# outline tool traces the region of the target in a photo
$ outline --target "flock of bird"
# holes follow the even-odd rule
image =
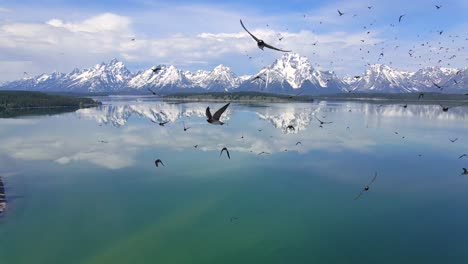
[[[228,103],[212,114],[209,107],[206,108],[206,112],[207,122],[212,125],[223,125],[221,117],[231,103]],[[240,20],[241,26],[255,41],[259,49],[264,50],[264,48],[282,52],[290,52],[290,50],[285,50],[274,46],[265,42],[265,41],[251,33],[245,26],[242,20]],[[434,46],[439,45],[436,55],[440,55],[441,50],[447,53],[451,51],[450,48],[442,46],[440,40],[436,45],[427,41],[419,45],[422,47],[428,47],[431,54],[434,50]],[[6,208],[6,198],[4,185],[0,176],[0,214],[2,214]],[[356,200],[362,197],[362,195],[369,191],[371,185],[377,180],[377,171],[374,176],[368,184],[364,186],[358,195],[354,199]],[[416,55],[416,46],[414,45],[408,52],[409,57],[413,59],[422,59],[422,55]],[[230,153],[227,147],[223,147],[220,152],[220,158],[224,152],[229,160],[231,158]],[[443,84],[433,82],[434,87],[442,91],[447,85],[447,83]],[[333,123],[323,121],[316,116],[314,117],[319,123],[320,129],[325,125]],[[375,21],[362,27],[366,31],[366,35],[372,34],[368,27],[372,27]],[[382,47],[378,55],[379,62],[385,55],[385,47]],[[156,159],[154,163],[156,167],[165,166],[161,159]],[[156,66],[151,69],[153,73],[157,74],[162,68],[161,66]],[[440,105],[443,112],[447,112],[451,108],[457,106],[446,106]],[[265,82],[264,76],[254,76],[251,81],[259,80]],[[397,20],[400,24],[407,14],[400,14]],[[457,85],[463,85],[462,81],[453,78],[453,82]],[[339,18],[347,14],[338,9],[337,11]],[[296,131],[295,126],[288,125],[287,130]],[[418,93],[418,100],[424,99],[424,93]],[[468,170],[464,167],[461,175],[468,175]],[[156,96],[161,96],[157,93],[149,88],[147,90]],[[450,35],[453,44],[459,35],[453,36]],[[443,35],[444,30],[437,30],[436,32],[439,36]],[[468,157],[468,154],[461,154],[458,159]],[[158,122],[158,126],[163,126],[169,122]],[[183,128],[185,132],[191,128],[184,124]],[[453,60],[457,56],[453,54],[447,60]],[[441,9],[443,5],[434,5],[437,10]],[[265,155],[270,153],[262,151],[257,155]],[[370,54],[370,50],[365,51],[360,47],[360,51]],[[284,36],[279,35],[277,40],[282,41]],[[298,94],[289,96],[289,100],[301,94]],[[237,220],[237,217],[231,217],[230,222]],[[452,143],[456,142],[458,138],[454,139],[449,139]],[[318,41],[315,41],[311,46],[317,46]],[[303,145],[299,140],[295,145]],[[362,76],[354,76],[355,79],[360,79]],[[459,47],[458,51],[464,50],[464,47]],[[100,140],[99,143],[107,143],[107,141]],[[361,43],[365,43],[366,39],[361,39]],[[374,6],[367,6],[370,11]],[[439,59],[437,63],[439,64],[443,61]],[[459,75],[461,71],[459,70],[455,75]],[[401,107],[407,108],[407,103]],[[137,40],[132,36],[131,41]],[[390,24],[391,27],[395,27],[395,24]],[[198,148],[198,145],[194,145],[193,148]],[[384,43],[374,44],[376,46]],[[398,45],[393,48],[398,49]],[[447,54],[443,56],[447,59]],[[248,59],[253,59],[250,55]],[[366,65],[371,65],[368,61]],[[450,67],[450,62],[446,64]],[[353,17],[358,16],[354,13]],[[365,60],[364,56],[360,59]],[[428,60],[431,61],[432,55]],[[25,76],[29,73],[24,72]],[[398,135],[397,130],[394,134]],[[332,60],[330,64],[334,63]],[[242,139],[245,137],[242,135]]]
[[[240,23],[242,27],[255,41],[259,49],[264,50],[264,48],[282,52],[290,52],[290,50],[281,49],[267,43],[263,40],[251,33],[245,26],[242,20],[240,18]],[[212,115],[209,107],[206,108],[207,123],[214,125],[223,125],[224,123],[219,120],[230,104],[229,102],[218,110]],[[377,172],[375,172],[374,176],[371,180],[361,191],[355,198],[355,200],[359,199],[362,195],[370,190],[370,186],[377,180]],[[314,115],[315,119],[319,122],[319,126],[321,129],[325,125],[334,123],[323,121]],[[220,158],[225,151],[228,159],[230,159],[230,154],[227,147],[223,147],[220,152]],[[251,80],[259,80],[266,82],[265,78],[261,75],[256,75]],[[449,107],[441,105],[442,111],[446,112],[451,108],[456,106]],[[444,85],[433,83],[435,87],[442,91]],[[401,14],[398,19],[398,22],[401,23],[406,14]],[[162,68],[159,66],[152,68],[153,72],[156,73]],[[295,131],[295,127],[291,125],[287,125],[287,130]],[[154,161],[157,168],[159,164],[164,165],[160,159]],[[424,93],[418,93],[418,100],[424,99]],[[464,167],[461,175],[468,175],[468,170]],[[339,16],[345,15],[345,13],[337,9]],[[289,96],[289,100],[295,97],[301,95],[299,94]],[[149,88],[147,89],[154,95],[159,95]],[[259,155],[270,154],[263,151],[257,154]],[[436,4],[436,9],[440,9],[442,6]],[[378,56],[383,57],[385,53],[381,52]],[[459,157],[460,159],[468,156],[464,154]],[[238,219],[234,216],[231,220],[231,222]],[[184,131],[190,129],[186,127],[184,122]],[[458,138],[453,140],[449,139],[452,143],[458,140]],[[158,123],[163,127],[166,122]],[[437,32],[442,36],[443,30]],[[280,35],[279,42],[285,37],[281,36]],[[356,80],[362,77],[360,76],[355,76]],[[407,108],[407,103],[401,107]],[[299,141],[296,146],[303,143]],[[369,11],[373,6],[368,6]],[[194,149],[198,147],[198,145],[194,145]],[[313,46],[317,45],[316,41]],[[458,70],[457,75],[461,72]],[[366,34],[370,34],[369,30]],[[398,135],[398,131],[394,133]],[[406,136],[402,136],[403,140]],[[414,55],[410,52],[411,56]],[[242,134],[242,140],[244,137]],[[464,105],[462,104],[458,106]]]

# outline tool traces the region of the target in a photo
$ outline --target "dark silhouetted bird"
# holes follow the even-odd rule
[[[449,140],[453,143],[455,143],[458,139],[459,138],[451,139],[449,137]]]
[[[152,69],[151,69],[153,73],[155,73],[159,72],[162,68],[161,66],[155,66],[157,67],[152,67]]]
[[[371,184],[376,180],[377,176],[377,172],[375,172],[375,174],[373,178],[369,184],[365,186],[361,192],[359,194],[354,200],[356,200],[360,198],[364,193],[369,191]]]
[[[184,131],[188,131],[186,130],[190,129],[190,127],[186,127],[185,124],[185,122],[183,122]]]
[[[208,107],[206,108],[206,112],[207,122],[214,125],[223,125],[224,123],[220,121],[220,119],[225,110],[227,109],[230,104],[231,103],[229,103],[225,105],[217,111],[215,113],[213,116],[211,115],[210,108]]]
[[[339,15],[339,16],[343,16],[345,14],[339,10],[337,10],[337,11]]]
[[[220,158],[223,152],[223,151],[227,151],[226,152],[228,159],[230,159],[230,154],[227,148],[225,147],[223,147],[220,153]]]
[[[240,21],[241,25],[248,34],[257,42],[257,46],[262,50],[266,47],[267,48],[279,51],[286,52],[291,52],[287,50],[283,50],[270,45],[266,43],[262,40],[253,35],[252,33],[247,30],[242,21],[241,19]]]
[[[156,159],[158,160],[155,160],[155,163],[156,167],[159,167],[159,164],[163,165],[164,166],[165,166],[161,160],[160,159]]]
[[[404,14],[402,15],[400,15],[399,18],[399,22],[401,22],[402,18],[406,15]]]

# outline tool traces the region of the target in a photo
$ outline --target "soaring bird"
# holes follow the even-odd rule
[[[436,9],[440,9],[442,6],[443,5],[435,5]]]
[[[339,16],[343,16],[345,14],[339,10],[337,10],[337,11],[339,15]]]
[[[465,168],[461,168],[463,169],[463,173],[460,175],[468,175],[468,170]]]
[[[147,88],[148,92],[149,91],[154,95],[158,96],[160,95],[152,90],[153,89]]]
[[[317,119],[318,122],[319,120],[320,126],[321,126],[325,124],[330,124],[334,122],[327,122],[321,121],[317,116],[313,116]]]
[[[288,130],[292,130],[295,131],[295,129],[293,125],[288,125],[287,128]]]
[[[402,15],[400,15],[399,18],[399,22],[401,22],[402,18],[406,15],[404,14]]]
[[[442,109],[443,112],[449,112],[447,111],[451,108],[449,107],[445,107],[447,106],[440,105]]]
[[[433,85],[437,87],[438,89],[443,90],[443,87],[442,86],[437,84],[434,82],[433,81]]]
[[[270,154],[270,153],[263,151],[257,154],[259,155],[266,154]]]
[[[266,43],[262,40],[253,35],[252,33],[247,30],[242,21],[241,19],[240,21],[241,25],[244,29],[257,43],[258,49],[259,47],[262,51],[265,47],[267,48],[283,52],[290,52],[290,51],[279,49],[270,45]]]
[[[254,77],[251,79],[251,83],[252,82],[258,79],[264,82],[266,82],[265,78],[264,78],[260,75],[258,75]]]
[[[161,66],[154,66],[156,67],[152,67],[151,69],[153,73],[155,73],[159,72],[162,68]]]
[[[165,124],[166,124],[170,121],[163,121],[165,122],[160,122],[158,123],[160,127],[161,126],[165,126]]]
[[[365,192],[369,191],[370,187],[371,184],[376,180],[377,176],[377,172],[375,172],[374,176],[370,183],[364,187],[362,191],[359,194],[354,200],[356,200],[360,198]]]
[[[225,147],[223,147],[220,153],[220,158],[224,150],[225,151],[226,151],[227,156],[230,160],[230,154],[227,148]]]
[[[449,140],[453,143],[457,141],[458,139],[459,138],[451,139],[449,137]]]
[[[163,165],[164,166],[165,166],[161,160],[160,159],[156,159],[158,160],[155,160],[155,163],[156,167],[159,167],[159,164]]]
[[[301,141],[298,141],[296,144],[296,146],[300,144],[301,145],[302,145]]]
[[[185,125],[185,121],[184,123],[183,121],[184,131],[188,131],[186,130],[190,129],[190,127],[186,127]]]
[[[206,108],[206,112],[207,122],[213,125],[223,125],[224,123],[220,121],[220,118],[221,116],[228,107],[231,104],[229,103],[225,105],[217,111],[215,113],[213,116],[211,115],[210,108],[208,107]]]
[[[460,159],[466,157],[468,157],[468,155],[467,154],[463,154],[458,158]]]

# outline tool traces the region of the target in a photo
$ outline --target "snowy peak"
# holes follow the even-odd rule
[[[315,69],[309,59],[296,53],[284,53],[270,65],[266,66],[254,75],[237,76],[229,67],[220,64],[210,71],[203,70],[193,71],[183,71],[171,65],[160,65],[156,68],[147,69],[133,74],[125,67],[124,63],[116,59],[98,64],[88,69],[75,69],[67,74],[56,72],[30,77],[0,85],[0,89],[21,90],[51,91],[96,92],[115,92],[148,93],[147,88],[151,89],[156,92],[169,93],[185,91],[194,92],[213,91],[222,92],[235,90],[240,91],[258,91],[274,93],[301,94],[318,94],[337,93],[347,91],[392,93],[427,92],[467,93],[466,85],[468,81],[468,68],[460,69],[455,69],[435,67],[426,67],[414,72],[400,71],[386,65],[380,64],[371,65],[361,76],[349,76],[342,79],[338,78],[333,71],[323,71]],[[440,90],[437,86],[444,87]]]
[[[366,92],[387,92],[392,93],[409,92],[413,92],[415,91],[408,79],[412,74],[407,72],[398,71],[386,65],[380,64],[376,64],[370,66],[368,70],[354,82],[350,82],[350,79],[346,80],[351,83],[350,84],[349,90],[353,91]]]

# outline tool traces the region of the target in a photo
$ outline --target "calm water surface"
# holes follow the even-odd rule
[[[212,126],[205,122],[204,112],[208,104],[213,110],[222,107],[222,103],[166,103],[148,98],[126,97],[102,98],[104,106],[61,115],[0,119],[0,171],[5,183],[9,201],[7,213],[0,218],[0,263],[84,263],[424,263],[468,263],[468,176],[460,176],[463,167],[468,167],[468,158],[457,159],[462,153],[468,153],[468,107],[459,107],[443,113],[436,105],[410,105],[405,109],[397,104],[380,105],[367,103],[325,102],[286,104],[231,104],[224,118],[226,126]],[[371,189],[358,200],[353,199],[371,179],[375,171],[379,174]],[[230,151],[231,159],[218,154],[225,145]],[[167,166],[156,168],[153,161],[159,158]],[[321,128],[315,116],[324,121],[334,122]],[[170,121],[164,128],[156,124],[163,121]],[[288,130],[287,125],[293,125],[295,130]],[[183,123],[191,129],[183,131]],[[451,144],[449,138],[459,140]]]

